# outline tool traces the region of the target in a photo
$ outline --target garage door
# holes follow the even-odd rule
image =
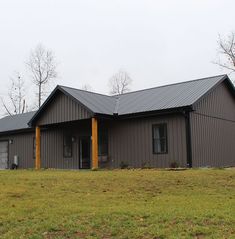
[[[4,169],[8,168],[8,141],[0,141],[0,169]]]

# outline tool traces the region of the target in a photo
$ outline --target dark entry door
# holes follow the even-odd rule
[[[8,167],[8,141],[0,141],[0,169],[7,169]]]
[[[81,137],[80,140],[80,169],[90,169],[91,164],[90,161],[91,161],[90,158],[90,137]]]

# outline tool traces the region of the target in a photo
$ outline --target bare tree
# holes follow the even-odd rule
[[[11,85],[9,89],[8,96],[9,105],[8,103],[7,105],[3,99],[4,98],[1,98],[2,104],[5,110],[8,115],[20,114],[25,112],[26,110],[25,91],[24,81],[22,77],[21,77],[19,73],[18,72],[14,78],[10,78],[11,80]]]
[[[93,90],[91,86],[89,84],[85,84],[80,88],[83,90],[88,91],[92,91]]]
[[[110,80],[109,79],[110,94],[115,95],[113,94],[117,94],[119,95],[127,92],[130,91],[130,86],[132,82],[132,80],[127,72],[123,70],[119,70],[116,74],[112,76]]]
[[[233,32],[226,38],[222,38],[219,34],[218,44],[219,48],[219,52],[220,56],[217,62],[215,62],[216,64],[226,69],[232,71],[230,72],[235,72],[235,33]],[[222,60],[221,58],[222,56]]]
[[[43,45],[40,44],[36,46],[36,47],[31,53],[28,61],[26,64],[32,76],[32,80],[35,85],[37,86],[38,90],[38,108],[41,106],[44,95],[45,97],[46,91],[46,87],[51,81],[57,77],[57,73],[56,69],[57,65],[55,61],[55,57],[53,52],[50,50],[46,49]]]

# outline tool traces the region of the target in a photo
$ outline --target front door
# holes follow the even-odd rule
[[[0,169],[7,169],[8,167],[8,141],[0,141]]]
[[[90,137],[81,137],[80,140],[80,148],[79,146],[80,150],[80,169],[90,169],[91,165],[90,152]]]

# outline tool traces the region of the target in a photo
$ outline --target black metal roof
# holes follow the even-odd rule
[[[61,89],[69,95],[76,99],[94,113],[96,113],[112,115],[115,109],[116,102],[116,98],[115,97],[87,91],[73,88],[64,86],[59,86],[60,90]]]
[[[134,92],[127,93],[120,96],[119,105],[117,112],[119,116],[120,115],[139,113],[177,108],[191,106],[211,89],[227,77],[228,76],[222,75],[223,76],[218,76],[196,80],[185,82],[168,85],[153,88]]]
[[[5,132],[18,130],[25,129],[30,129],[29,125],[28,124],[29,120],[32,118],[35,113],[35,111],[32,112],[31,112],[15,115],[11,116],[7,116],[1,119],[0,120],[0,133]]]
[[[43,111],[47,104],[50,102],[57,91],[61,91],[83,105],[94,114],[115,115],[123,116],[133,114],[151,112],[174,109],[175,108],[182,108],[192,106],[200,99],[204,96],[211,90],[226,79],[231,89],[235,92],[232,84],[227,75],[220,75],[218,76],[210,77],[201,79],[178,83],[142,90],[131,92],[116,96],[110,96],[63,86],[57,86],[41,107],[37,112],[30,112],[25,114],[6,117],[0,120],[0,133],[6,131],[11,131],[29,128],[28,123],[32,124]]]
[[[88,108],[94,113],[101,114],[114,115],[112,114],[122,115],[131,114],[170,109],[175,108],[179,108],[193,105],[193,104],[203,96],[211,89],[222,81],[228,79],[227,75],[220,75],[201,79],[184,82],[168,85],[153,88],[126,93],[118,96],[108,96],[67,87],[63,86],[58,86],[70,95],[76,99]]]

